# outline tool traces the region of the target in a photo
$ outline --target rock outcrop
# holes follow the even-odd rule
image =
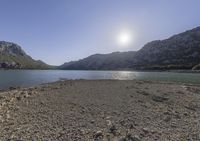
[[[0,41],[0,68],[9,69],[45,69],[50,68],[50,66],[39,60],[40,61],[37,61],[33,59],[23,51],[21,47],[18,45],[14,43],[2,41]]]

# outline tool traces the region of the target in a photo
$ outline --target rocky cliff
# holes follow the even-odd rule
[[[50,66],[39,60],[38,61],[33,59],[23,51],[21,47],[18,45],[14,43],[2,41],[0,41],[0,68],[9,69],[45,69],[50,68]]]

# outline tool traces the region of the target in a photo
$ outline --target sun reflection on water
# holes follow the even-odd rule
[[[136,73],[135,72],[125,71],[117,71],[112,74],[113,79],[124,80],[131,80],[136,78]]]

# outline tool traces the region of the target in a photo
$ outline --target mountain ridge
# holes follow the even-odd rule
[[[0,69],[53,69],[76,70],[170,70],[179,69],[200,70],[200,27],[196,27],[196,28],[174,35],[166,39],[162,40],[156,40],[149,42],[143,46],[140,50],[136,51],[120,52],[114,52],[107,54],[94,54],[82,59],[76,61],[72,61],[65,63],[62,65],[57,67],[53,67],[47,64],[40,60],[35,60],[28,55],[26,53],[19,45],[11,42],[4,41],[0,41]]]
[[[107,54],[95,54],[85,58],[78,61],[72,61],[65,63],[57,68],[62,69],[66,67],[67,66],[71,66],[70,70],[71,69],[78,69],[79,71],[79,68],[87,70],[92,69],[92,70],[105,69],[114,69],[117,64],[119,70],[120,69],[129,69],[124,67],[131,65],[130,64],[128,60],[132,59],[134,55],[135,51],[131,51],[127,52],[114,52]],[[106,65],[104,64],[109,64],[109,66],[103,67]],[[91,58],[91,60],[88,64],[88,62]],[[97,66],[94,65],[97,64]],[[125,54],[126,56],[123,55]],[[118,62],[120,61],[121,63]],[[73,64],[76,63],[75,65]]]
[[[80,60],[76,61],[72,61],[64,64],[59,67],[60,69],[79,70],[119,70],[123,69],[140,70],[160,70],[183,69],[198,69],[200,62],[200,27],[196,27],[196,28],[174,35],[166,39],[162,40],[157,40],[149,42],[143,46],[140,50],[136,51],[124,52],[117,52],[121,55],[113,55],[113,53],[107,54],[98,54],[92,55]]]
[[[10,42],[4,41],[0,41],[0,69],[48,69],[51,67],[42,61],[40,60],[35,60],[33,59],[28,55],[26,53],[18,44]]]

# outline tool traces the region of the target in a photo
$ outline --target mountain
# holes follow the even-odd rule
[[[101,70],[124,69],[128,69],[151,70],[158,70],[181,69],[200,69],[200,27],[195,28],[173,36],[167,39],[163,40],[158,40],[150,42],[145,45],[140,50],[136,52],[132,51],[128,52],[117,52],[109,54],[96,54],[80,60],[67,63],[64,64],[59,67],[61,69],[87,70]]]
[[[37,61],[33,59],[25,53],[20,46],[14,43],[2,41],[0,41],[0,68],[13,69],[46,69],[50,68],[50,66],[39,60]]]
[[[70,62],[64,64],[59,67],[61,69],[80,70],[105,70],[122,69],[126,69],[130,68],[132,64],[132,60],[134,59],[135,52],[133,51],[129,51],[131,52],[122,52],[124,53],[119,52],[115,52],[108,54],[98,54],[92,55],[84,59],[78,61],[74,61]]]

